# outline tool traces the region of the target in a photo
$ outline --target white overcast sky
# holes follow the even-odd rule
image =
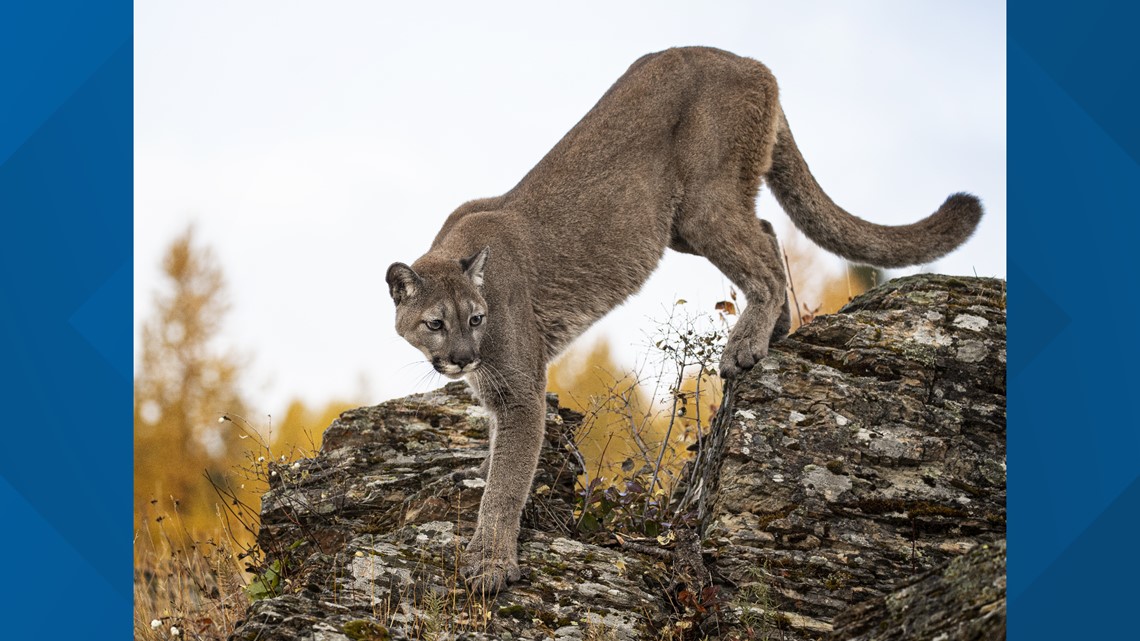
[[[337,397],[376,402],[435,385],[419,381],[421,355],[396,336],[383,273],[392,261],[410,262],[424,252],[447,213],[468,199],[505,193],[583,115],[638,56],[673,46],[706,44],[758,59],[775,72],[792,130],[819,183],[839,205],[874,222],[900,225],[928,215],[953,191],[970,191],[982,197],[987,211],[979,230],[966,246],[923,271],[1006,276],[1005,10],[1003,2],[528,2],[199,2],[137,2],[135,17],[135,336],[151,310],[163,248],[192,221],[201,240],[213,247],[226,273],[232,307],[220,345],[250,355],[245,391],[254,415],[281,413],[292,396],[320,404]],[[725,279],[704,259],[668,252],[658,271],[638,296],[593,328],[585,340],[607,335],[627,365],[639,360],[648,320],[679,297],[707,310],[728,291]],[[775,201],[765,192],[757,208],[786,240],[794,231]],[[843,262],[831,258],[820,269],[839,269]]]

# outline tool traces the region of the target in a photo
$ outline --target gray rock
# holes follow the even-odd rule
[[[745,377],[731,392],[734,411],[718,415],[711,448],[699,471],[706,557],[734,600],[747,602],[748,587],[763,582],[783,639],[815,639],[825,636],[836,616],[858,603],[884,596],[974,548],[1005,539],[1005,336],[1004,281],[927,275],[893,281],[855,299],[838,314],[817,319],[772,349],[762,376]]]
[[[461,384],[345,413],[327,429],[317,457],[273,468],[272,485],[263,498],[259,542],[268,562],[284,563],[282,595],[254,602],[233,633],[233,639],[572,639],[747,638],[823,639],[837,629],[844,638],[924,638],[928,635],[863,636],[870,630],[931,630],[947,641],[1004,625],[1004,582],[994,580],[999,555],[1004,570],[1005,490],[1005,301],[1003,281],[925,275],[893,281],[856,299],[838,314],[820,317],[774,347],[769,357],[730,390],[693,471],[696,482],[676,499],[699,506],[699,522],[676,528],[664,545],[603,536],[577,540],[573,515],[578,459],[567,455],[568,438],[581,419],[550,398],[545,449],[525,515],[519,553],[524,579],[491,599],[465,592],[456,559],[472,529],[483,487],[469,472],[487,455],[486,416]],[[905,604],[928,593],[924,582],[951,576],[955,586],[973,585],[975,573],[988,590],[969,605],[949,597],[917,611]]]
[[[992,544],[984,544],[953,560],[946,566],[911,584],[888,595],[858,604],[837,617],[833,639],[846,641],[908,641],[915,639],[948,640],[952,639],[989,640],[1005,638],[1006,607],[1006,546],[1004,539]]]

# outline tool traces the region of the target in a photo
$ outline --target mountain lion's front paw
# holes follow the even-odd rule
[[[451,477],[452,482],[458,485],[463,483],[464,481],[481,480],[485,480],[485,473],[478,467],[471,467],[462,469],[452,472]]]
[[[496,555],[482,546],[473,541],[464,555],[463,560],[462,572],[465,578],[469,589],[472,593],[490,596],[505,588],[508,583],[516,581],[521,577],[516,554],[504,554]]]

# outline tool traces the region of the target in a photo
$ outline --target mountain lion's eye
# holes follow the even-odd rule
[[[434,331],[439,331],[443,326],[443,321],[436,319],[432,319],[434,320],[426,321],[425,323],[429,330]]]
[[[483,320],[483,315],[479,314],[481,315],[476,315],[471,317],[470,322],[469,320],[471,326],[477,326],[481,324]]]

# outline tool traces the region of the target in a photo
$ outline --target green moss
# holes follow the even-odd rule
[[[905,511],[906,502],[898,499],[883,499],[874,498],[861,501],[855,504],[858,509],[865,513],[872,514],[882,514],[890,512],[900,512]]]
[[[513,618],[522,621],[527,621],[533,618],[529,614],[527,608],[518,604],[514,604],[502,607],[496,612],[500,616],[504,616]]]
[[[761,528],[766,527],[773,522],[788,517],[795,509],[796,506],[792,505],[775,512],[766,513],[759,515],[758,524]]]
[[[764,564],[766,568],[775,568],[785,570],[800,567],[800,563],[790,556],[778,556],[766,559],[765,559]]]
[[[829,574],[823,581],[823,586],[830,591],[834,591],[845,587],[850,579],[854,578],[853,575],[843,571],[839,571]]]
[[[942,516],[950,518],[962,518],[968,516],[968,512],[962,509],[939,504],[923,502],[909,508],[908,513],[912,518],[922,516]]]
[[[1002,526],[1006,526],[1006,516],[1003,514],[995,512],[988,512],[982,517],[989,523]]]
[[[549,611],[543,610],[539,610],[535,612],[535,618],[537,618],[548,626],[555,627],[558,623],[558,617]]]
[[[973,496],[981,496],[985,494],[985,490],[961,480],[954,479],[949,482],[952,486],[965,492]]]
[[[354,641],[387,641],[391,638],[387,628],[373,621],[365,620],[354,620],[345,623],[342,629],[345,635]]]
[[[560,561],[551,561],[542,566],[541,571],[546,574],[553,576],[561,576],[565,573],[569,566],[565,563]]]
[[[936,361],[936,350],[928,346],[910,342],[894,347],[887,346],[888,348],[906,358],[927,367],[932,367]]]
[[[856,507],[865,513],[878,515],[889,513],[904,513],[911,519],[923,516],[941,516],[953,518],[960,518],[968,516],[968,512],[959,508],[926,501],[908,501],[900,499],[869,499],[856,503]]]
[[[842,461],[837,460],[833,460],[826,463],[826,468],[833,474],[839,475],[844,473],[844,466]]]

